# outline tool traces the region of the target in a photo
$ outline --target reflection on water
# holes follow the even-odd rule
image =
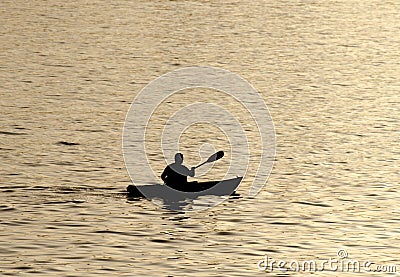
[[[3,1],[0,5],[1,46],[0,151],[2,165],[0,169],[0,236],[0,270],[3,275],[20,276],[28,273],[43,276],[97,276],[101,274],[116,276],[146,275],[157,276],[245,276],[265,275],[257,270],[257,262],[267,253],[278,259],[326,259],[336,256],[337,249],[345,247],[353,259],[370,260],[376,263],[399,263],[398,258],[399,209],[397,205],[399,178],[399,89],[400,55],[398,49],[400,33],[399,3],[392,1],[351,1],[199,1],[115,1],[111,3],[74,1]],[[277,158],[271,177],[263,190],[255,199],[233,197],[207,212],[186,214],[168,211],[146,200],[132,201],[121,193],[130,182],[122,160],[121,135],[125,115],[136,93],[157,76],[178,68],[193,65],[207,65],[225,68],[244,77],[261,93],[271,112],[277,132]],[[194,165],[200,161],[199,146],[190,154]],[[249,185],[254,174],[250,169],[243,182],[243,190]],[[151,155],[151,162],[162,168],[157,162],[161,156]],[[182,143],[196,136],[188,132]],[[224,103],[236,104],[232,99],[224,98]],[[316,272],[322,276],[336,273]]]

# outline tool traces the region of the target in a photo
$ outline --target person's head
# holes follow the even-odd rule
[[[176,153],[175,156],[175,163],[180,164],[182,164],[183,160],[183,155],[180,153]]]

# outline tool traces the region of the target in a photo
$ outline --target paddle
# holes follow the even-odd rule
[[[213,162],[220,159],[224,156],[224,152],[223,151],[219,151],[217,152],[212,155],[204,162],[194,167],[195,168],[197,168],[207,163]]]

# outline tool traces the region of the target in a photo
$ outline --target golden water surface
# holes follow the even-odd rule
[[[396,1],[359,0],[317,1],[308,0],[202,1],[129,0],[103,1],[16,1],[2,0],[0,4],[0,156],[0,275],[7,276],[282,276],[288,274],[277,270],[267,273],[257,269],[257,262],[266,255],[277,260],[324,260],[337,257],[338,249],[346,249],[351,259],[371,261],[378,265],[396,264],[400,272],[399,170],[400,150],[400,3]],[[193,65],[221,67],[242,76],[260,92],[274,120],[277,141],[275,164],[269,179],[262,191],[254,198],[244,197],[255,171],[251,165],[239,191],[243,197],[232,198],[209,210],[196,213],[179,213],[170,211],[145,200],[130,201],[121,193],[130,182],[122,157],[121,140],[125,116],[134,97],[151,80],[172,70]],[[193,166],[204,159],[195,138],[218,144],[216,148],[229,146],[224,139],[215,140],[216,129],[194,125],[182,138],[183,149],[187,152],[185,163]],[[163,156],[156,152],[158,144],[150,148],[150,163],[159,171],[163,169]],[[155,121],[149,128],[149,136],[156,138],[162,125]],[[351,276],[359,274],[324,271],[313,275]],[[215,168],[217,176],[226,165],[222,158]],[[249,138],[256,145],[252,153],[257,156],[257,137]],[[223,103],[238,104],[227,96]],[[184,95],[179,100],[190,102],[189,94]],[[170,111],[176,109],[166,103],[163,109]],[[368,273],[379,277],[385,273]],[[293,272],[291,276],[304,274]]]

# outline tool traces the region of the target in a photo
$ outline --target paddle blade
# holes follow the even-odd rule
[[[208,158],[207,162],[213,162],[220,159],[224,156],[224,152],[223,151],[219,151],[217,152]]]

